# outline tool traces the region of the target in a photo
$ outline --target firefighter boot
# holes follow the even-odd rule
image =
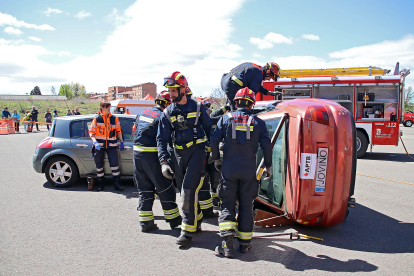
[[[246,253],[252,248],[251,244],[245,245],[240,244],[239,247],[239,252],[242,253]]]
[[[114,185],[116,190],[120,191],[124,191],[126,189],[120,184],[119,179],[116,179]]]
[[[149,232],[149,231],[158,229],[157,224],[154,223],[154,221],[152,221],[147,225],[141,225],[141,232]]]
[[[97,181],[97,191],[102,191],[104,190],[104,186],[103,181],[102,179],[96,179]]]
[[[181,234],[177,240],[176,243],[177,244],[184,247],[189,245],[191,243],[192,239],[192,237],[186,236],[182,234]]]
[[[223,240],[221,246],[217,246],[216,248],[216,252],[228,258],[233,258],[234,253],[233,244],[233,235],[229,235],[231,236],[227,236],[223,237]]]
[[[178,218],[174,220],[169,222],[171,230],[172,229],[173,229],[179,226],[180,224],[181,226],[182,220],[181,216],[178,217]]]

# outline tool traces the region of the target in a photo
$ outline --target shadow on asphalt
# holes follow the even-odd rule
[[[121,184],[125,187],[125,191],[119,191],[115,190],[112,179],[104,179],[104,185],[105,189],[100,193],[106,192],[110,192],[124,195],[127,199],[138,198],[138,193],[136,188],[132,180],[121,180]],[[96,187],[91,191],[88,190],[87,181],[86,179],[79,179],[78,181],[69,187],[65,188],[58,188],[52,185],[46,181],[43,185],[44,188],[64,191],[79,192],[97,192]]]
[[[409,158],[407,154],[405,153],[374,153],[370,154],[368,151],[362,158],[359,159],[364,160],[369,160],[384,161],[403,162],[414,162],[414,159]]]
[[[414,240],[412,236],[414,232],[414,223],[405,223],[371,209],[363,205],[357,204],[355,209],[352,209],[347,219],[339,225],[329,228],[318,228],[299,226],[294,227],[299,233],[324,238],[323,245],[350,250],[379,253],[414,253]]]

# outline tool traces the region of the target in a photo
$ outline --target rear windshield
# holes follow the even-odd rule
[[[49,132],[49,137],[54,137],[55,128],[57,121],[58,120],[54,120],[52,124],[51,128]]]
[[[285,124],[284,124],[274,145],[272,152],[272,167],[273,173],[272,177],[268,180],[264,180],[265,175],[262,177],[259,192],[259,196],[273,204],[278,206],[282,206],[283,200],[283,195],[285,190],[286,174],[286,149],[285,128]],[[274,119],[265,120],[266,125],[269,132],[269,136],[272,138],[277,128],[281,118],[272,118]],[[263,152],[260,148],[257,155],[257,165],[259,165],[263,157]]]

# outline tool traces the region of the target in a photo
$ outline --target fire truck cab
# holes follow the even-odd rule
[[[280,75],[286,75],[276,82],[272,81],[264,82],[262,86],[274,92],[276,87],[282,89],[282,95],[277,100],[288,100],[302,98],[320,98],[330,100],[338,103],[347,109],[354,117],[357,133],[357,154],[358,158],[362,157],[366,152],[370,143],[372,151],[372,145],[398,145],[398,141],[402,132],[399,128],[399,123],[404,123],[404,81],[410,70],[404,69],[399,73],[397,64],[394,75],[385,75],[390,71],[374,67],[364,67],[359,71],[355,68],[324,69],[316,70],[311,69],[299,70],[287,70]],[[269,100],[274,98],[257,93],[255,101]]]

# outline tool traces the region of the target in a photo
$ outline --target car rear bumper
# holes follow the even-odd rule
[[[32,159],[33,169],[38,173],[42,173],[42,167],[41,158],[39,158],[39,148],[37,148],[34,153]]]

